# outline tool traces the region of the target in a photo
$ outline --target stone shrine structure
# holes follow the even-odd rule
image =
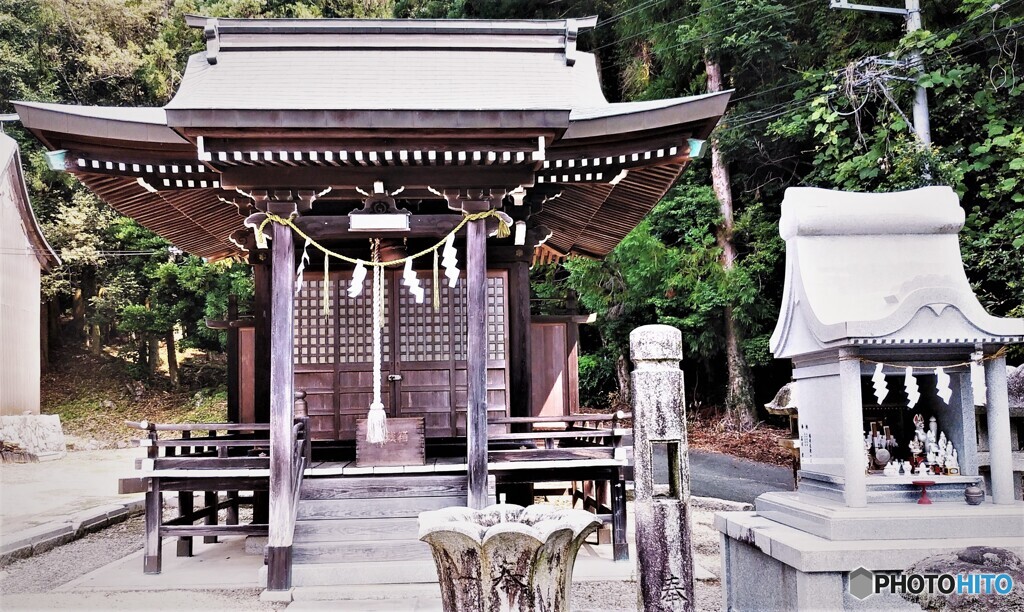
[[[770,343],[775,357],[793,359],[793,403],[798,407],[801,467],[797,492],[770,492],[757,498],[754,512],[720,513],[715,519],[722,538],[723,586],[726,610],[853,609],[906,606],[895,596],[875,595],[863,600],[850,595],[849,582],[853,570],[900,571],[922,558],[971,546],[993,546],[1024,552],[1024,502],[1015,496],[1004,346],[1024,341],[1024,320],[996,318],[986,313],[971,290],[960,257],[957,235],[966,218],[955,193],[947,187],[931,187],[903,193],[859,194],[804,188],[787,190],[779,230],[787,245],[785,288],[779,321]],[[910,444],[923,433],[936,458],[939,438],[948,450],[941,466],[899,473],[927,460]],[[983,504],[971,507],[964,502],[965,487],[984,481],[990,493]],[[980,461],[975,418],[985,418],[986,470]],[[927,492],[935,504],[918,504],[920,480],[931,481]]]

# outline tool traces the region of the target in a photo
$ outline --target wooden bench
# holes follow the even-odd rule
[[[534,484],[548,482],[568,482],[574,506],[581,500],[583,508],[597,514],[607,524],[598,532],[599,543],[612,543],[614,560],[627,560],[625,481],[632,479],[631,430],[620,427],[621,421],[630,418],[629,414],[618,412],[613,414],[580,414],[561,416],[496,418],[489,420],[489,425],[508,425],[528,431],[489,434],[489,469],[501,487],[507,489],[509,485]]]
[[[144,422],[126,422],[129,426],[146,432],[146,437],[137,441],[137,445],[147,449],[147,457],[136,461],[141,476],[120,480],[119,493],[146,492],[144,572],[152,575],[161,571],[162,538],[177,536],[177,556],[193,556],[193,537],[202,536],[205,543],[216,543],[219,536],[240,535],[268,536],[268,518],[266,514],[266,496],[269,489],[269,424],[204,423],[192,424],[160,424]],[[178,492],[178,509],[176,518],[163,521],[163,492]],[[294,434],[308,456],[309,449],[305,418],[296,420]],[[239,508],[244,505],[253,507],[253,521],[248,524],[239,524]],[[195,508],[195,492],[203,492],[203,507]],[[219,524],[218,516],[221,510],[226,510],[225,524]],[[241,496],[241,491],[251,491],[253,495]],[[205,432],[206,436],[196,436],[196,432]],[[227,493],[222,500],[220,492]]]

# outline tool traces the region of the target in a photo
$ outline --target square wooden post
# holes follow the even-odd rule
[[[233,423],[240,423],[239,386],[240,382],[239,371],[239,358],[238,327],[231,324],[238,320],[238,299],[236,294],[229,294],[228,299],[228,308],[227,315],[228,327],[226,331],[227,371],[227,421]]]
[[[488,501],[487,430],[487,319],[488,313],[487,288],[486,219],[469,221],[467,229],[467,358],[468,397],[467,402],[467,436],[468,506],[478,509],[485,507]]]
[[[273,224],[271,284],[271,300],[270,429],[269,528],[267,553],[268,575],[267,590],[286,590],[291,588],[291,552],[290,523],[294,521],[292,498],[292,439],[294,395],[293,360],[293,309],[294,250],[292,229],[284,225]]]

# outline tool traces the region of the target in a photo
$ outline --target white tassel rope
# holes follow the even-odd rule
[[[382,444],[386,441],[387,435],[386,415],[382,401],[381,387],[382,383],[381,361],[382,357],[382,336],[384,299],[383,298],[383,267],[378,265],[373,267],[372,306],[373,378],[373,401],[370,406],[367,418],[367,442],[371,443]],[[379,251],[379,240],[374,239],[372,249],[372,256],[375,263],[380,262]]]

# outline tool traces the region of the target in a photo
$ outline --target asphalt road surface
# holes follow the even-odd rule
[[[690,450],[689,454],[690,466],[690,486],[692,495],[717,498],[740,502],[753,503],[755,498],[760,494],[771,491],[789,491],[794,489],[793,475],[791,468],[759,463],[718,453]],[[667,482],[667,457],[655,457],[655,482]]]

